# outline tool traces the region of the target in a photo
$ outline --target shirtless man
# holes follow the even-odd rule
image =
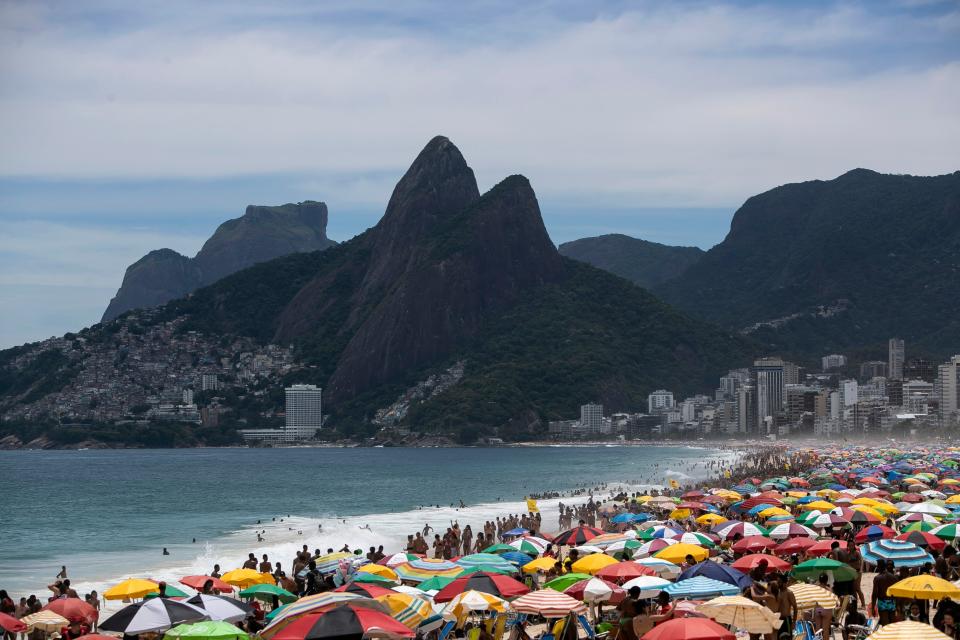
[[[897,577],[890,569],[890,565],[883,559],[877,561],[877,574],[873,582],[871,602],[871,607],[877,614],[881,626],[894,622],[896,611],[896,600],[887,594],[888,588],[898,581]]]
[[[273,572],[273,568],[271,563],[268,559],[267,554],[263,554],[261,563],[259,565],[259,569],[260,573],[265,573],[269,574]]]

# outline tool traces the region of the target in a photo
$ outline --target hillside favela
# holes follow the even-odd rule
[[[517,2],[0,0],[0,609],[4,640],[960,640],[960,8],[954,0]]]

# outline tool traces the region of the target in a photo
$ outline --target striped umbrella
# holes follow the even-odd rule
[[[663,578],[674,578],[680,575],[681,569],[677,564],[663,559],[650,557],[632,561],[642,566],[648,567],[656,571],[657,575]]]
[[[713,528],[712,531],[719,536],[721,540],[725,540],[735,537],[742,538],[752,536],[764,536],[768,535],[768,531],[762,526],[752,523],[736,521],[729,521]]]
[[[867,638],[867,640],[950,640],[950,636],[943,633],[931,626],[920,622],[908,621],[893,623],[882,627]]]
[[[605,548],[605,553],[615,556],[617,553],[621,553],[624,551],[628,551],[633,552],[644,544],[642,541],[634,539],[622,539],[622,540],[608,544]]]
[[[934,561],[931,555],[913,543],[893,539],[888,540],[877,540],[860,546],[860,552],[865,562],[875,565],[880,558],[894,563],[894,567],[920,567],[928,562],[932,564]]]
[[[235,599],[221,596],[202,594],[198,594],[185,601],[206,611],[212,621],[224,621],[230,623],[242,621],[255,610],[250,605]]]
[[[127,635],[136,635],[144,633],[164,631],[183,622],[205,620],[211,617],[207,612],[193,605],[166,598],[154,598],[129,605],[120,610],[99,625],[99,630],[123,633]]]
[[[361,640],[367,638],[410,638],[415,635],[412,630],[400,622],[391,618],[388,614],[368,608],[348,605],[324,612],[303,615],[272,636],[277,640],[320,640],[324,639],[349,640]]]
[[[389,567],[394,567],[397,565],[409,562],[422,558],[424,556],[410,553],[396,553],[385,557],[378,561],[379,564]]]
[[[396,592],[393,588],[389,588],[375,584],[363,583],[354,581],[343,585],[334,589],[334,592],[349,593],[358,595],[363,597],[376,598],[383,595],[387,595]]]
[[[433,577],[448,577],[453,578],[459,576],[463,571],[463,567],[455,563],[439,559],[418,558],[418,559],[394,566],[393,569],[401,580],[415,583],[419,583]],[[514,569],[511,564],[511,571]]]
[[[42,610],[19,619],[27,627],[27,631],[41,630],[49,633],[58,632],[64,627],[69,625],[70,621],[60,615],[48,610]]]
[[[938,537],[928,532],[916,530],[914,531],[908,531],[896,536],[895,540],[900,540],[912,543],[923,549],[935,551],[939,553],[944,550],[946,546],[946,542]]]
[[[502,598],[513,598],[527,593],[531,590],[522,583],[508,576],[496,573],[484,572],[477,572],[464,576],[458,577],[439,591],[434,597],[434,602],[441,603],[452,601],[457,596],[468,591],[475,591],[489,594]]]
[[[533,536],[523,536],[512,541],[507,544],[517,550],[528,555],[537,556],[544,553],[549,542],[541,537]]]
[[[818,536],[817,532],[810,528],[797,523],[784,523],[776,526],[769,531],[769,537],[775,540],[780,541],[791,538],[800,537],[816,538]]]
[[[434,614],[433,609],[428,599],[404,593],[393,593],[377,597],[377,601],[383,603],[389,610],[389,615],[412,630]]]
[[[665,579],[651,576],[643,576],[629,580],[621,586],[626,592],[635,586],[641,590],[639,598],[650,598],[654,597],[667,586],[673,583]]]
[[[948,542],[952,542],[960,539],[960,525],[954,523],[949,524],[945,524],[937,527],[929,532],[932,534]]]
[[[478,553],[464,556],[456,560],[455,564],[464,569],[478,569],[484,571],[495,571],[505,573],[512,573],[517,571],[517,568],[507,560],[495,554],[483,553]]]
[[[626,592],[619,586],[615,584],[599,578],[592,578],[588,580],[583,580],[573,584],[562,592],[578,600],[590,603],[604,602],[608,602],[612,604],[617,604],[623,600],[626,596]]]
[[[671,538],[676,535],[682,534],[684,530],[664,525],[655,525],[643,530],[639,533],[638,538],[642,540],[649,541],[656,539],[667,538]]]
[[[441,612],[444,618],[462,621],[471,613],[481,611],[494,611],[501,613],[510,609],[511,605],[506,601],[491,594],[477,591],[467,591],[458,595],[445,606]]]
[[[713,548],[717,545],[712,538],[705,534],[697,532],[686,532],[671,537],[679,542],[684,543],[702,546],[709,548]]]
[[[761,634],[768,634],[779,628],[781,624],[780,614],[773,612],[765,606],[739,595],[717,597],[696,607],[696,611],[721,624],[731,625],[750,633]]]
[[[553,543],[559,546],[574,546],[583,544],[604,533],[602,530],[592,527],[583,525],[560,533],[554,538]]]
[[[315,559],[316,567],[321,574],[334,573],[339,569],[341,560],[349,560],[352,564],[356,564],[358,557],[351,553],[345,552],[337,552],[321,556]],[[367,560],[364,558],[358,558],[361,560]]]
[[[645,543],[640,547],[635,550],[634,555],[638,557],[644,557],[652,555],[666,548],[666,547],[678,544],[678,541],[670,538],[659,538]]]
[[[572,613],[580,615],[586,613],[586,606],[571,596],[549,589],[542,589],[522,596],[511,603],[512,608],[520,613],[535,614],[548,618],[560,618]]]
[[[678,599],[682,598],[693,599],[725,595],[736,595],[740,593],[740,587],[702,576],[697,576],[692,578],[678,581],[666,586],[662,589],[672,597]]]
[[[261,631],[259,635],[267,640],[293,622],[306,615],[321,612],[329,611],[342,606],[365,607],[384,613],[388,611],[385,605],[373,599],[352,593],[344,592],[328,592],[304,597],[293,603],[286,605],[274,618],[270,624]]]
[[[793,594],[796,600],[798,609],[803,610],[814,608],[818,606],[828,609],[836,609],[839,605],[839,600],[832,592],[817,585],[801,583],[798,583],[787,587]]]

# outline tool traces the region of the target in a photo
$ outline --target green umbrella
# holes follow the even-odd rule
[[[560,592],[564,591],[572,585],[579,581],[591,579],[593,576],[581,573],[569,573],[553,579],[545,583],[543,587],[555,590]]]
[[[483,550],[483,553],[488,553],[493,554],[510,552],[517,551],[516,547],[506,544],[500,543],[491,546]]]
[[[918,521],[912,523],[903,530],[905,532],[911,532],[915,531],[928,532],[936,528],[941,525],[925,521]]]
[[[248,634],[232,624],[222,621],[202,621],[194,623],[181,624],[170,629],[164,634],[166,638],[173,640],[245,640],[249,638]]]
[[[417,585],[417,588],[423,591],[429,591],[442,589],[456,578],[443,576],[434,576]]]
[[[386,577],[381,575],[365,572],[359,572],[353,575],[353,581],[362,583],[373,584],[388,587],[396,586],[397,582],[393,581]]]
[[[271,601],[273,596],[277,596],[281,602],[292,602],[297,600],[297,596],[287,591],[276,585],[270,584],[255,584],[239,592],[239,596],[245,598],[255,598],[265,601]]]
[[[482,566],[476,566],[464,569],[457,577],[462,577],[470,574],[479,572],[494,573],[505,575],[512,575],[516,573],[516,571],[511,564],[511,569],[508,570],[505,566],[497,565],[484,565]]]
[[[269,621],[273,620],[275,616],[288,605],[284,604],[272,610],[265,615],[265,619]]]
[[[165,590],[165,597],[189,597],[188,594],[171,585],[167,584]],[[145,596],[144,599],[148,599],[158,597],[159,593],[150,593]]]
[[[792,569],[791,574],[802,579],[812,578],[816,579],[823,573],[832,573],[836,581],[846,581],[855,579],[858,573],[848,565],[842,562],[827,558],[816,558],[801,563]]]

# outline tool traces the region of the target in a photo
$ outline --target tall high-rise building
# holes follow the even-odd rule
[[[672,409],[675,405],[673,393],[669,391],[660,389],[655,391],[648,396],[648,413],[656,413]]]
[[[918,379],[932,382],[938,377],[938,368],[936,364],[929,360],[918,358],[913,358],[904,363],[903,374],[903,379],[910,380]]]
[[[826,371],[832,369],[836,369],[845,366],[847,361],[846,356],[838,354],[832,354],[821,357],[822,370]]]
[[[757,408],[755,387],[750,384],[743,384],[738,388],[737,411],[737,418],[738,432],[742,434],[755,433],[757,429],[757,417],[756,408]]]
[[[938,385],[940,397],[940,415],[946,417],[960,409],[960,355],[955,355],[945,364],[938,366]]]
[[[903,370],[905,351],[905,345],[903,340],[898,338],[891,338],[888,343],[888,377],[894,380],[903,380]]]
[[[785,363],[778,358],[765,358],[754,361],[753,371],[757,406],[756,417],[759,425],[770,424],[765,420],[784,412],[786,399],[785,392],[786,381],[785,376]],[[796,373],[792,372],[791,378],[796,378]],[[791,365],[791,369],[796,369],[795,365]]]
[[[314,385],[296,384],[285,389],[285,426],[283,439],[289,441],[300,441],[314,438],[318,429],[322,428],[322,389]]]
[[[216,391],[219,389],[218,378],[217,374],[201,374],[201,390],[206,391],[211,390]]]
[[[585,431],[593,433],[600,433],[603,421],[603,405],[596,403],[581,404],[581,410],[580,425]]]
[[[888,363],[881,361],[867,361],[860,364],[860,378],[863,380],[869,380],[876,377],[887,377],[887,373]]]

